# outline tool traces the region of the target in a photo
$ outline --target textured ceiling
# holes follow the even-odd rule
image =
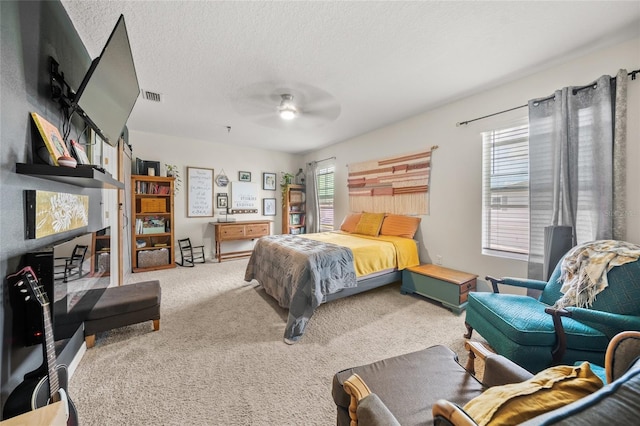
[[[563,61],[640,34],[640,2],[514,2],[384,2],[347,2],[115,1],[62,1],[92,58],[97,58],[120,14],[124,14],[141,89],[162,94],[161,104],[139,98],[128,122],[129,129],[297,153],[331,145],[513,79],[527,75]],[[292,93],[303,113],[296,121],[284,122],[275,115],[281,93]]]

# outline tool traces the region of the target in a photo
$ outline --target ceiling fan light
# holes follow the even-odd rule
[[[293,107],[292,106],[288,106],[283,108],[279,108],[279,113],[281,118],[285,120],[291,120],[295,118],[298,114],[297,110]]]
[[[281,95],[282,100],[278,108],[278,111],[281,118],[285,120],[291,120],[295,118],[299,113],[297,107],[293,103],[293,95],[288,94]]]

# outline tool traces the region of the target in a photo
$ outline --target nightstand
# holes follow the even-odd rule
[[[465,309],[469,291],[475,291],[477,275],[467,273],[431,264],[425,264],[403,270],[401,290],[401,294],[415,293],[440,302],[454,313],[458,315]]]

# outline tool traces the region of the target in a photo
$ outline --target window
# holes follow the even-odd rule
[[[319,232],[332,231],[334,228],[334,176],[335,166],[331,164],[330,166],[318,168],[317,177],[318,204],[319,210]]]
[[[527,255],[529,247],[529,218],[528,125],[520,126],[491,131],[483,133],[483,188],[482,227],[482,250],[484,254],[493,254],[507,257]]]

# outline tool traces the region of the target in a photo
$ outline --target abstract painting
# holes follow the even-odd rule
[[[25,193],[27,211],[26,232],[26,237],[29,239],[39,238],[88,226],[89,197],[85,195],[33,190],[26,190]]]

